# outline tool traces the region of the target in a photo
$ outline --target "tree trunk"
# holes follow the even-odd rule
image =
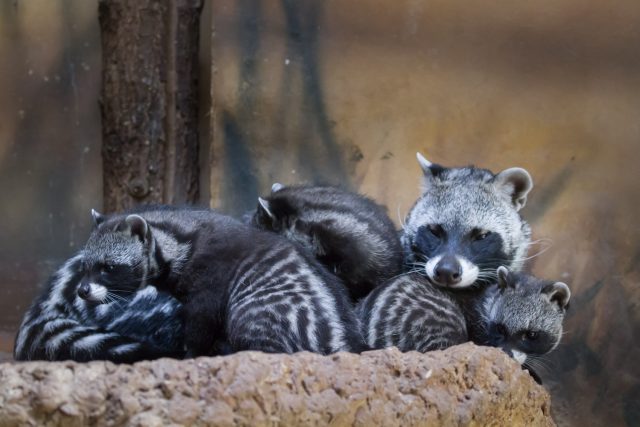
[[[197,87],[199,23],[203,0],[99,0],[99,19],[102,33],[103,83],[101,98],[103,137],[103,169],[104,207],[107,212],[123,210],[141,203],[190,203],[198,200],[198,164]]]

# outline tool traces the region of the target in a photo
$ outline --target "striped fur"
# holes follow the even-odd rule
[[[379,287],[360,303],[357,310],[366,344],[372,348],[398,347],[402,351],[418,351],[423,352],[445,348],[468,341],[500,348],[531,372],[536,380],[541,381],[534,370],[539,364],[539,358],[554,350],[559,344],[562,334],[562,324],[570,296],[569,288],[563,283],[541,280],[523,273],[509,273],[505,267],[500,267],[497,272],[498,280],[484,289],[479,297],[469,294],[470,290],[451,290],[433,285],[422,276],[414,273],[401,276]]]
[[[123,275],[127,272],[132,288],[149,283],[169,292],[183,303],[185,315],[185,343],[189,356],[214,354],[216,345],[222,342],[232,351],[249,350],[290,353],[304,350],[327,354],[342,350],[360,351],[363,346],[357,321],[342,284],[301,248],[277,235],[261,231],[210,210],[174,209],[165,207],[115,215],[103,221],[90,238],[87,246],[95,258],[92,263],[98,265],[116,261]]]
[[[500,267],[497,272],[498,279],[497,283],[487,288],[480,299],[473,306],[473,310],[469,323],[471,336],[476,343],[498,347],[504,350],[520,363],[526,366],[530,364],[534,367],[536,359],[552,351],[559,345],[562,335],[562,325],[571,294],[567,285],[561,282],[543,280],[527,274],[509,272],[505,267]]]
[[[67,261],[49,280],[44,291],[34,302],[25,315],[15,341],[14,356],[16,360],[73,360],[77,361],[104,360],[125,363],[168,356],[178,357],[183,354],[181,310],[178,302],[167,294],[159,293],[151,286],[125,298],[102,304],[88,302],[78,296],[77,289],[83,277],[83,253]]]
[[[413,273],[398,277],[377,288],[358,305],[358,315],[361,321],[366,344],[375,349],[396,346],[402,351],[416,350],[421,352],[442,349],[468,341],[468,337],[465,319],[459,306],[445,291],[431,284],[421,275]]]
[[[348,288],[353,299],[364,297],[376,286],[399,274],[403,264],[402,250],[396,229],[386,213],[386,209],[365,196],[330,186],[295,186],[287,187],[274,183],[271,194],[264,199],[260,198],[257,209],[251,222],[259,228],[280,234],[308,249],[321,262],[332,272],[342,279]]]

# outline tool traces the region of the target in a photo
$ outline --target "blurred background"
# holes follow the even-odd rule
[[[542,377],[552,396],[553,413],[559,425],[640,425],[640,225],[640,3],[634,0],[610,2],[563,0],[477,2],[420,0],[301,1],[221,0],[205,3],[200,26],[200,202],[236,215],[253,208],[258,195],[266,194],[274,181],[286,184],[305,182],[336,183],[362,192],[385,204],[397,225],[419,195],[420,170],[414,158],[417,150],[434,162],[452,166],[473,164],[497,171],[514,166],[525,167],[534,177],[535,187],[523,212],[541,243],[531,249],[530,269],[539,276],[567,281],[573,292],[563,343],[547,360]],[[0,352],[11,353],[16,330],[28,305],[52,271],[83,244],[90,227],[89,209],[102,206],[101,122],[100,118],[101,52],[96,0],[0,0],[0,278]]]

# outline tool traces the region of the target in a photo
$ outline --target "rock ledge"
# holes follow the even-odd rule
[[[402,353],[394,348],[356,355],[344,353],[328,356],[311,354],[279,355],[245,352],[230,356],[179,361],[166,359],[129,365],[116,365],[106,362],[77,363],[71,362],[0,363],[0,426],[15,425],[71,426],[88,424],[101,426],[128,425],[151,426],[177,425],[262,426],[270,425],[395,426],[431,425],[552,425],[549,394],[500,350],[465,344],[447,350],[422,354],[414,352]]]

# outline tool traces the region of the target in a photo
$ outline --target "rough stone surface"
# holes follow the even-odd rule
[[[117,365],[107,362],[81,364],[70,362],[51,363],[41,362],[0,364],[0,426],[17,425],[73,426],[88,425],[108,426],[119,425],[148,426],[181,425],[251,426],[296,425],[367,426],[460,425],[552,425],[549,394],[499,350],[466,344],[427,354],[403,353],[394,348],[356,355],[344,353],[328,356],[303,353],[292,355],[272,355],[253,352],[245,352],[226,357],[204,358],[182,361],[166,359],[129,365]]]

